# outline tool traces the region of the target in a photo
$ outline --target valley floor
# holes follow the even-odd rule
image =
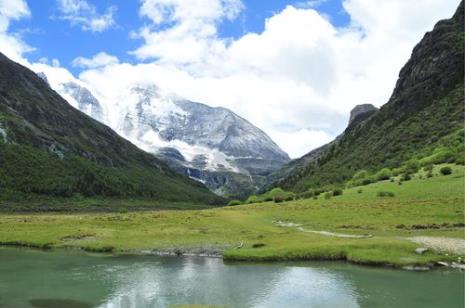
[[[223,255],[225,260],[269,261],[282,260],[344,260],[364,264],[402,266],[411,265],[429,265],[441,261],[460,263],[465,257],[464,208],[464,168],[455,166],[452,175],[442,176],[437,173],[431,178],[417,176],[401,185],[396,182],[385,181],[361,187],[345,189],[343,195],[326,199],[321,196],[317,199],[309,199],[279,203],[269,202],[213,209],[177,211],[155,211],[120,213],[64,214],[0,214],[0,244],[44,248],[79,248],[88,251],[99,251],[129,253],[157,253]],[[378,197],[380,190],[394,193],[394,197]],[[428,248],[422,253],[416,252],[417,248]]]

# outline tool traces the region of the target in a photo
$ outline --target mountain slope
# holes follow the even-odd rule
[[[267,178],[268,185],[265,185],[261,190],[262,192],[268,189],[277,183],[284,182],[288,177],[304,176],[306,171],[306,167],[315,162],[334,144],[338,142],[343,136],[356,127],[367,120],[379,110],[376,107],[370,104],[363,104],[355,106],[350,114],[350,117],[348,125],[344,133],[336,137],[336,139],[331,142],[313,150],[301,157],[293,160],[285,164],[281,168],[270,174]]]
[[[0,138],[0,197],[5,198],[21,195],[40,195],[66,197],[81,195],[88,197],[98,196],[109,197],[125,197],[150,198],[155,200],[170,201],[202,202],[209,203],[218,199],[202,185],[174,172],[154,156],[143,151],[121,137],[109,128],[70,106],[65,100],[48,86],[47,82],[28,69],[12,61],[0,53]]]
[[[112,98],[103,98],[100,102],[91,95],[76,95],[91,92],[73,82],[65,82],[53,86],[62,96],[71,100],[75,107],[97,119],[107,123],[120,134],[141,148],[158,156],[178,172],[201,182],[219,195],[247,195],[253,192],[265,182],[266,176],[287,162],[289,158],[264,132],[226,108],[216,108],[178,98],[164,93],[154,84],[133,84],[127,88],[122,89]],[[97,116],[96,111],[108,110],[106,114]]]
[[[300,192],[309,188],[340,183],[352,177],[355,172],[361,169],[375,170],[384,167],[396,167],[413,156],[418,155],[435,144],[437,140],[463,127],[464,123],[464,9],[462,0],[457,11],[452,18],[438,22],[432,31],[427,33],[413,51],[410,59],[400,71],[399,78],[390,100],[376,113],[360,123],[351,124],[338,139],[316,151],[306,155],[314,157],[289,169],[283,177],[271,178],[269,187],[278,186]]]

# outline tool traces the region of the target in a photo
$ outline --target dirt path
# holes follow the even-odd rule
[[[343,238],[367,238],[374,237],[370,234],[357,235],[351,234],[338,233],[326,231],[321,231],[305,229],[299,224],[294,223],[290,222],[284,223],[286,222],[277,221],[275,224],[282,227],[290,227],[295,228],[300,231],[302,232],[318,234],[328,236]]]
[[[424,246],[435,250],[453,253],[456,254],[460,254],[465,255],[465,240],[456,238],[434,237],[420,236],[418,237],[412,237],[408,239],[416,243],[424,245]]]

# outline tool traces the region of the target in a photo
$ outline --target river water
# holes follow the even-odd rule
[[[174,307],[186,305],[207,305],[225,307],[413,307],[464,307],[464,273],[457,270],[436,270],[428,272],[412,272],[382,268],[365,267],[336,262],[274,263],[263,264],[225,263],[220,259],[195,257],[170,257],[86,254],[74,251],[44,251],[21,249],[0,248],[0,307],[10,308],[23,307],[61,307],[65,308],[88,307]]]

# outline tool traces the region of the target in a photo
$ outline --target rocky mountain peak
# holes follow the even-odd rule
[[[358,104],[360,105],[356,105],[351,111],[350,114],[349,125],[351,125],[356,118],[363,114],[369,113],[372,114],[378,110],[374,105],[370,104]]]

